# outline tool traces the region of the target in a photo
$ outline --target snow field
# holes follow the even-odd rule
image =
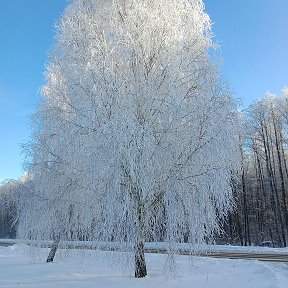
[[[236,260],[205,258],[205,257],[191,259],[187,256],[180,256],[176,257],[177,267],[175,274],[170,272],[165,273],[163,268],[167,262],[167,255],[146,254],[147,265],[148,269],[148,276],[143,279],[139,279],[123,274],[115,263],[104,261],[112,254],[117,256],[118,252],[91,252],[75,250],[61,250],[56,256],[54,263],[45,264],[45,256],[47,256],[47,249],[29,249],[27,245],[15,245],[13,246],[0,248],[0,288],[7,288],[21,287],[26,288],[80,288],[88,288],[92,287],[107,288],[115,287],[120,288],[165,288],[170,288],[174,287],[189,288],[193,287],[202,288],[223,288],[227,287],[240,288],[287,288],[288,280],[288,265],[280,263],[259,262],[252,260]]]

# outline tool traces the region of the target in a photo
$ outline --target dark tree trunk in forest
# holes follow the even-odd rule
[[[267,212],[267,210],[271,210],[271,206],[269,201],[266,202],[267,196],[264,185],[264,178],[261,163],[258,149],[256,143],[254,142],[253,146],[255,162],[255,170],[257,186],[257,202],[259,211],[258,214],[258,243],[260,243],[264,240],[265,234],[265,225],[268,224],[265,216],[265,212]]]
[[[240,146],[240,149],[242,161],[242,173],[241,177],[242,183],[243,201],[243,207],[244,225],[244,245],[247,246],[248,244],[251,245],[250,233],[249,220],[248,208],[247,201],[247,196],[246,181],[246,177],[244,161],[244,155],[243,148],[244,147]],[[240,142],[242,142],[241,140],[240,138]]]
[[[285,224],[287,228],[285,229],[288,229],[288,212],[286,200],[286,189],[285,185],[282,161],[281,156],[281,149],[280,145],[284,146],[283,145],[282,143],[280,144],[278,139],[282,137],[279,137],[276,130],[276,125],[274,120],[274,129],[276,145],[276,149],[278,158],[278,166],[281,183],[282,201],[282,206],[284,207],[281,207],[283,211],[284,214]]]
[[[135,251],[135,277],[138,278],[142,278],[146,276],[147,275],[147,271],[145,259],[144,250],[144,242],[140,242],[136,244]]]
[[[249,219],[247,200],[247,196],[246,185],[244,168],[243,167],[242,178],[242,182],[243,200],[244,218],[244,245],[247,246],[248,244],[251,245],[250,233],[249,224]]]
[[[230,243],[233,243],[234,239],[233,234],[233,226],[231,213],[229,211],[228,215],[229,227]]]
[[[287,180],[288,176],[288,171],[286,158],[284,148],[284,143],[283,134],[280,130],[280,142],[282,143],[281,146],[281,153],[284,164],[285,171],[286,177]]]
[[[272,244],[273,247],[275,247],[275,243],[273,238],[273,234],[271,228],[269,230],[270,237]]]
[[[243,246],[244,242],[243,244],[243,238],[241,226],[239,217],[239,213],[237,211],[235,215],[236,216],[237,230],[238,235],[241,246]]]
[[[55,238],[50,251],[46,261],[47,263],[52,262],[53,262],[54,258],[58,248],[60,240],[60,237],[59,236]]]
[[[279,204],[279,198],[276,183],[274,176],[275,174],[273,170],[272,163],[273,154],[271,153],[271,149],[269,141],[269,135],[268,131],[267,126],[264,122],[262,122],[261,126],[263,138],[264,149],[265,155],[265,159],[268,179],[271,191],[271,198],[270,196],[272,206],[275,216],[276,233],[278,237],[279,244],[282,244],[282,240],[283,240],[284,246],[286,246],[286,241],[284,232],[283,227],[284,229],[282,217]],[[279,217],[281,233],[282,235],[282,239],[281,241],[281,237],[278,225],[278,217]]]

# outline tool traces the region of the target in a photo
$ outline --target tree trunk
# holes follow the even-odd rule
[[[251,247],[250,231],[249,224],[249,220],[247,200],[247,194],[245,176],[244,168],[243,166],[242,179],[242,183],[243,199],[244,225],[244,244],[246,247],[248,243]]]
[[[280,142],[282,143],[281,146],[281,151],[282,157],[284,164],[285,172],[286,176],[286,180],[288,177],[288,171],[286,157],[284,149],[284,145],[285,145],[284,143],[283,134],[280,130]]]
[[[276,233],[278,238],[279,244],[282,244],[282,240],[283,240],[284,246],[286,246],[286,243],[285,234],[283,234],[283,224],[282,217],[279,205],[278,206],[279,200],[278,193],[276,183],[274,176],[275,174],[273,171],[272,163],[273,159],[272,148],[269,142],[269,134],[267,130],[267,125],[263,122],[261,127],[263,136],[263,142],[265,155],[265,159],[268,179],[271,191],[271,202],[275,217],[275,223]],[[281,241],[281,237],[278,222],[278,217],[279,217],[281,233],[282,235],[282,239]]]
[[[241,175],[242,183],[243,201],[243,207],[244,225],[244,245],[247,246],[247,244],[251,245],[249,221],[248,209],[247,200],[246,178],[246,177],[244,161],[244,155],[243,148],[244,147],[240,146],[240,149],[242,161],[242,177]],[[240,142],[242,142],[241,140],[240,138]]]
[[[144,242],[140,242],[136,244],[135,251],[135,277],[138,278],[142,278],[146,276],[147,275],[147,271],[145,259],[144,250]]]
[[[265,228],[269,226],[266,219],[265,214],[268,211],[266,210],[271,211],[271,205],[269,201],[267,201],[267,194],[264,187],[264,178],[259,153],[256,142],[254,141],[253,147],[254,151],[255,164],[255,168],[257,187],[257,200],[259,212],[258,227],[258,234],[260,231],[260,235],[258,235],[258,243],[260,243],[265,240],[264,239],[266,231]]]
[[[239,214],[237,211],[235,214],[236,218],[237,230],[238,235],[241,246],[243,246],[244,243],[243,240],[242,228],[241,227]]]
[[[231,244],[234,243],[233,230],[233,226],[231,213],[229,211],[228,213],[228,217],[229,227],[230,241],[229,241]]]
[[[58,237],[55,238],[50,251],[46,261],[47,263],[52,262],[53,262],[55,255],[59,245],[60,239],[59,235]]]
[[[284,146],[283,145],[283,143],[279,143],[279,140],[278,135],[276,129],[276,125],[274,122],[275,138],[276,144],[276,148],[278,159],[278,166],[281,183],[282,201],[282,209],[283,211],[285,224],[288,230],[288,210],[286,200],[286,190],[284,178],[283,168],[281,156],[280,145]]]

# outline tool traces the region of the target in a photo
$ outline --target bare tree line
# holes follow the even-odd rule
[[[235,186],[234,192],[234,196],[236,200],[236,207],[233,213],[229,213],[227,220],[224,225],[225,232],[218,241],[223,242],[240,245],[256,245],[279,246],[287,246],[288,236],[288,192],[287,145],[288,140],[287,136],[288,122],[288,96],[287,89],[283,89],[283,94],[279,97],[269,93],[263,98],[254,102],[248,109],[243,112],[241,116],[244,122],[242,132],[239,136],[242,154],[242,167],[238,182]]]
[[[11,180],[3,182],[0,186],[0,238],[16,238],[16,227],[15,223],[16,219],[16,210],[17,205],[16,200],[20,192],[19,189],[21,180],[15,181],[17,180]]]

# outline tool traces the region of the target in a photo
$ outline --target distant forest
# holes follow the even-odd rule
[[[288,168],[287,164],[288,142],[287,134],[288,130],[288,91],[284,88],[283,93],[280,97],[268,93],[265,98],[258,100],[246,110],[240,114],[242,121],[242,132],[239,136],[239,144],[241,145],[242,157],[242,170],[238,180],[235,183],[234,195],[236,203],[235,210],[227,216],[227,220],[223,225],[225,231],[218,241],[237,245],[263,245],[279,247],[287,246],[288,236]]]

